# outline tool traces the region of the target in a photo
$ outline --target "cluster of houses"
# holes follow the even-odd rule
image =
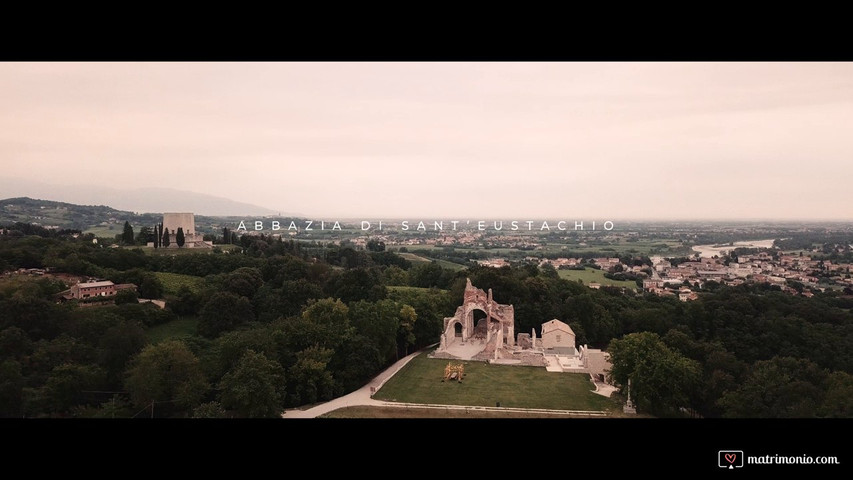
[[[510,264],[506,259],[500,258],[496,258],[492,259],[482,260],[477,261],[478,265],[495,268],[500,268],[505,266],[509,266]]]
[[[727,285],[734,286],[749,282],[777,285],[784,291],[796,295],[813,296],[811,289],[825,291],[825,286],[818,286],[818,275],[831,274],[828,281],[837,285],[853,286],[853,264],[834,264],[829,261],[812,260],[808,255],[780,255],[776,258],[766,251],[752,255],[737,256],[736,262],[729,261],[727,265],[722,258],[700,258],[675,265],[660,257],[652,257],[654,272],[653,276],[643,281],[644,291],[655,293],[661,295],[672,295],[677,294],[669,287],[674,286],[679,289],[677,293],[681,298],[684,282],[694,286],[700,287],[710,280]],[[801,283],[806,288],[798,289],[789,286],[789,280]]]
[[[642,275],[647,275],[642,271],[644,267],[638,266],[630,266],[623,264],[617,257],[592,258],[592,263],[599,267],[602,271],[609,272],[619,271],[636,273]],[[536,257],[527,256],[524,261],[531,263],[538,263],[540,267],[548,264],[552,265],[555,269],[564,268],[574,268],[581,267],[584,263],[583,259],[579,258],[540,259]],[[511,265],[505,258],[493,258],[478,261],[479,265],[498,268]],[[621,265],[621,270],[616,267]]]
[[[568,258],[546,259],[541,260],[536,257],[526,257],[526,261],[534,262],[538,261],[540,267],[548,264],[552,265],[555,269],[564,268],[569,268],[578,267],[582,263],[582,259],[576,258]]]
[[[605,272],[614,272],[618,271],[634,273],[640,276],[645,276],[644,268],[649,268],[642,266],[630,266],[623,263],[616,257],[601,257],[591,259],[591,262]],[[567,258],[545,259],[539,259],[535,257],[526,257],[526,261],[537,262],[540,267],[549,264],[557,269],[562,268],[576,268],[582,266],[585,261],[581,258]]]
[[[439,246],[467,247],[484,246],[495,248],[515,248],[532,250],[540,247],[541,243],[530,237],[515,235],[485,235],[480,232],[457,231],[452,234],[424,237],[407,234],[389,234],[385,244],[404,246],[426,245]]]
[[[47,269],[37,268],[21,268],[14,271],[9,271],[4,273],[4,276],[22,275],[31,276],[41,276],[45,275],[48,271]]]

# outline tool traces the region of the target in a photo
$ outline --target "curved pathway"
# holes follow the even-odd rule
[[[282,418],[314,418],[337,409],[352,406],[368,405],[369,406],[382,406],[389,402],[378,401],[371,398],[371,387],[378,391],[384,383],[394,375],[413,358],[427,349],[433,347],[431,346],[407,356],[401,359],[382,372],[361,388],[351,393],[305,410],[296,410],[298,409],[287,410],[282,414]]]

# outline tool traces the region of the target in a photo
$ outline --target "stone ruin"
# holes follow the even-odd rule
[[[514,346],[514,306],[501,304],[494,301],[491,288],[486,292],[473,286],[469,278],[467,281],[462,306],[458,307],[453,317],[445,317],[444,322],[444,330],[440,339],[440,346],[432,356],[440,358],[486,360],[497,357],[497,350]],[[479,310],[481,318],[475,320],[475,314]]]
[[[536,330],[532,328],[530,333],[519,333],[515,341],[514,309],[513,305],[500,304],[494,301],[491,288],[487,291],[477,288],[467,279],[462,305],[457,308],[453,317],[445,317],[439,347],[429,355],[433,358],[484,361],[490,363],[541,366],[553,372],[591,373],[601,377],[609,367],[609,361],[606,354],[600,350],[591,349],[584,345],[575,347],[575,335],[569,326],[555,319],[542,324],[542,337],[537,338]],[[571,348],[560,346],[568,344]],[[474,312],[481,312],[476,317]]]

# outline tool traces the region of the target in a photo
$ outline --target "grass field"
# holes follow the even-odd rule
[[[409,407],[355,406],[338,409],[323,415],[319,418],[572,418],[562,414],[554,414],[544,413],[503,411],[461,410]]]
[[[415,403],[484,406],[495,406],[499,402],[501,407],[537,408],[571,410],[591,410],[598,411],[616,408],[612,400],[593,393],[594,387],[587,374],[551,373],[540,367],[486,364],[482,362],[465,362],[465,376],[462,384],[455,381],[441,381],[448,360],[430,359],[423,353],[412,360],[377,392],[373,398],[381,400]]]
[[[176,337],[187,335],[195,335],[197,331],[198,318],[194,317],[182,317],[173,321],[151,327],[146,331],[146,335],[149,341],[154,344]]]
[[[558,275],[562,278],[574,281],[582,280],[585,285],[589,285],[592,282],[597,282],[603,285],[608,285],[636,289],[638,285],[633,281],[619,281],[606,278],[601,270],[587,268],[584,270],[558,270]]]
[[[412,253],[405,252],[397,254],[416,265],[418,263],[426,263],[434,261],[438,263],[441,267],[449,269],[454,271],[458,271],[467,268],[463,265],[439,259],[431,259],[423,257],[417,255]]]
[[[430,261],[429,259],[419,256],[415,254],[406,252],[400,253],[398,252],[397,254],[402,257],[411,262],[416,263],[426,263]]]
[[[101,225],[89,228],[83,231],[83,233],[93,233],[97,237],[114,239],[116,235],[122,233],[122,225],[112,225],[112,230],[107,226],[99,226]]]
[[[185,285],[191,290],[195,292],[199,291],[204,282],[204,278],[189,275],[161,272],[154,272],[154,273],[164,286],[164,294],[176,294],[181,287]]]

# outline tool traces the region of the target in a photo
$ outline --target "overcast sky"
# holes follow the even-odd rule
[[[0,176],[65,184],[173,188],[228,197],[277,210],[327,217],[488,218],[553,218],[575,220],[694,218],[853,219],[853,63],[4,63],[0,65]]]

